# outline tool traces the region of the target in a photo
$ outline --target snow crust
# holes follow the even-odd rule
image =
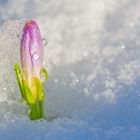
[[[0,140],[28,140],[32,139],[37,140],[116,140],[139,140],[140,138],[140,77],[140,20],[140,1],[136,0],[123,0],[118,2],[117,0],[71,0],[20,0],[0,0],[0,21],[1,25],[0,34]],[[41,30],[43,38],[47,39],[48,44],[44,47],[45,51],[45,59],[44,64],[49,73],[49,79],[46,83],[45,90],[47,97],[45,104],[46,120],[33,122],[28,119],[27,112],[27,108],[20,100],[20,96],[13,69],[13,65],[19,61],[19,51],[22,29],[26,19],[32,19],[36,20]]]

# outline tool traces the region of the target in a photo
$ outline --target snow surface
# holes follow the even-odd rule
[[[140,140],[140,8],[140,0],[134,0],[57,0],[0,0],[0,22],[1,26],[0,35],[0,140],[76,140]],[[27,107],[21,103],[19,91],[13,70],[13,64],[19,61],[19,52],[21,32],[24,23],[24,19],[33,19],[37,21],[41,30],[43,38],[47,39],[48,44],[45,47],[45,66],[49,73],[49,79],[46,83],[45,88],[47,99],[45,104],[46,120],[30,121],[26,115],[27,111]]]

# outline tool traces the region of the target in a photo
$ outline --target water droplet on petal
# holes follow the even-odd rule
[[[38,53],[36,51],[34,54],[33,52],[33,56],[32,54],[34,60],[38,60],[40,57]]]
[[[46,39],[44,38],[42,38],[44,48],[46,46],[47,46],[48,43]]]

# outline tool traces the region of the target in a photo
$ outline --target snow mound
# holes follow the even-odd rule
[[[42,32],[43,38],[47,39],[48,44],[45,48],[45,66],[49,74],[49,78],[45,85],[45,91],[47,98],[45,104],[46,120],[31,122],[26,115],[27,107],[20,102],[20,96],[13,69],[13,65],[19,61],[19,53],[20,41],[22,30],[25,20],[11,20],[5,21],[0,30],[0,117],[0,140],[19,139],[50,140],[99,140],[125,139],[132,140],[136,140],[140,139],[139,130],[140,132],[140,121],[139,117],[140,113],[140,90],[139,86],[140,78],[140,43],[139,39],[140,21],[139,8],[140,2],[131,0],[122,0],[122,2],[107,0],[86,0],[88,1],[61,0],[58,2],[51,0],[31,1],[31,3],[25,0],[20,1],[15,0],[0,4],[0,11],[4,17],[11,18],[34,18],[37,22]],[[1,18],[1,23],[6,18]],[[34,12],[31,11],[31,7],[34,8]],[[14,9],[15,5],[19,8]],[[3,9],[3,5],[7,11]]]

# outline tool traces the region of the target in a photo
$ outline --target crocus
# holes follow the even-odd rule
[[[47,72],[43,66],[44,51],[41,34],[36,22],[32,20],[30,20],[25,23],[21,40],[20,52],[21,64],[21,71],[20,69],[18,65],[19,64],[15,64],[15,70],[18,83],[23,100],[25,100],[29,107],[30,111],[29,115],[32,120],[41,119],[39,118],[44,118],[43,104],[44,98],[43,84],[46,79],[47,81],[48,76]]]

